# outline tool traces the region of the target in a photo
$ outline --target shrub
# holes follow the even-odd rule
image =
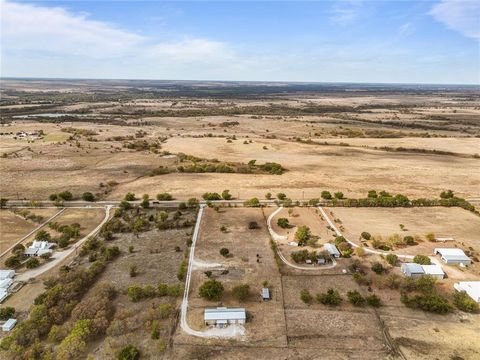
[[[186,260],[183,260],[180,265],[178,272],[177,271],[177,276],[178,280],[183,281],[184,281],[186,276],[187,270],[187,265],[188,265]]]
[[[319,204],[320,200],[317,198],[313,198],[309,200],[308,203],[311,206],[317,206]]]
[[[50,194],[49,196],[49,200],[52,201],[56,201],[58,199],[58,195],[56,194]]]
[[[138,286],[130,286],[127,290],[127,295],[132,302],[137,302],[144,298],[144,293],[142,288]]]
[[[73,196],[71,192],[67,191],[63,191],[63,192],[58,193],[58,198],[59,198],[65,201],[69,201],[73,199]]]
[[[157,200],[162,201],[169,201],[173,200],[173,196],[171,194],[164,192],[165,193],[160,193],[156,195]]]
[[[454,297],[454,303],[457,308],[465,312],[474,313],[478,312],[479,310],[479,306],[465,291],[461,291],[459,292],[455,292]]]
[[[127,210],[131,209],[132,206],[131,205],[127,200],[122,200],[119,205],[119,208],[123,210]],[[119,210],[118,208],[117,210]],[[121,212],[120,213],[121,215]]]
[[[372,264],[371,270],[378,274],[382,274],[385,270],[382,264],[378,262],[376,262]]]
[[[219,251],[222,256],[227,257],[228,257],[230,253],[228,248],[221,248],[220,251]]]
[[[359,273],[354,273],[352,276],[353,279],[357,284],[362,285],[366,285],[366,286],[371,284],[371,280],[368,278],[363,274]]]
[[[15,308],[11,307],[3,307],[5,308],[0,308],[0,320],[7,320],[12,317],[15,313]]]
[[[133,201],[137,198],[135,198],[135,194],[130,192],[129,192],[125,195],[124,200],[127,201]]]
[[[38,267],[40,264],[39,259],[35,257],[31,257],[26,261],[25,265],[28,269],[32,269]]]
[[[229,190],[224,190],[221,195],[224,200],[230,200],[232,199],[232,195],[229,192]]]
[[[57,243],[60,248],[64,248],[68,246],[69,244],[69,240],[67,238],[63,237],[59,238],[61,239],[58,239]]]
[[[395,266],[398,264],[398,256],[394,254],[389,254],[386,256],[386,260],[390,265]]]
[[[265,197],[267,200],[271,200],[272,198],[272,194],[271,193],[267,193],[266,192]]]
[[[366,301],[369,306],[376,307],[380,307],[382,304],[380,298],[375,294],[373,294],[366,297]]]
[[[278,193],[277,196],[278,199],[282,201],[283,200],[287,197],[285,193]]]
[[[321,193],[321,197],[326,200],[331,200],[332,198],[332,196],[330,192],[328,191],[322,191]]]
[[[323,293],[317,294],[317,301],[325,305],[329,305],[334,306],[338,305],[342,302],[342,298],[341,297],[337,291],[331,288],[329,288],[326,293]]]
[[[425,236],[427,240],[431,242],[435,242],[435,234],[433,233],[427,233]]]
[[[342,199],[344,198],[344,194],[341,192],[335,192],[334,195],[335,198],[338,199]]]
[[[123,347],[122,347],[117,354],[117,360],[138,360],[140,357],[140,353],[138,349],[132,345],[127,345]]]
[[[347,294],[348,301],[355,306],[362,306],[365,304],[365,300],[357,290],[352,290],[354,291],[348,291]]]
[[[244,206],[249,207],[260,207],[260,202],[258,198],[255,197],[250,199],[244,202]]]
[[[215,193],[211,193],[207,192],[202,195],[203,199],[207,201],[220,200],[222,199],[220,195],[221,194]]]
[[[255,221],[250,221],[248,227],[250,229],[258,229],[259,227],[258,223]]]
[[[406,236],[403,238],[403,242],[408,245],[415,245],[415,240],[413,236]]]
[[[408,307],[421,309],[425,311],[443,314],[450,312],[452,309],[452,307],[448,300],[441,296],[437,294],[428,294],[416,295],[412,297],[407,297],[409,296],[405,294],[401,294],[401,301]]]
[[[129,269],[129,273],[130,277],[136,277],[137,275],[137,269],[136,265],[131,265]]]
[[[371,234],[367,232],[362,232],[361,235],[362,238],[366,240],[370,240],[371,238]]]
[[[90,192],[84,192],[81,197],[82,199],[82,200],[91,202],[95,201],[95,196]]]
[[[300,293],[300,297],[303,302],[307,304],[309,304],[313,301],[313,297],[307,289],[302,289]]]
[[[249,297],[250,293],[250,288],[248,284],[242,284],[237,286],[236,286],[232,289],[232,293],[233,297],[239,301],[244,301]]]
[[[279,218],[277,221],[277,225],[280,227],[286,229],[284,228],[288,228],[290,227],[289,220],[286,218]]]
[[[431,263],[431,261],[429,257],[424,255],[416,255],[413,260],[413,262],[418,264],[425,265],[430,265]]]
[[[190,208],[195,208],[199,206],[199,202],[198,199],[194,198],[189,198],[187,202],[187,206]]]
[[[49,260],[52,256],[52,253],[50,252],[45,252],[47,253],[42,253],[44,254],[40,255],[41,258],[45,260]]]
[[[213,301],[217,301],[221,299],[222,296],[224,291],[224,287],[222,283],[214,279],[209,279],[202,284],[199,289],[199,295],[203,298],[207,300]]]

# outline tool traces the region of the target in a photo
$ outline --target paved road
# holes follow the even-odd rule
[[[54,252],[54,254],[50,261],[39,267],[34,269],[28,270],[26,272],[22,273],[15,277],[15,281],[27,281],[32,278],[34,278],[50,270],[59,264],[80,247],[87,239],[96,234],[109,219],[110,215],[111,206],[105,206],[105,216],[101,223],[91,232],[87,235],[78,241],[69,248],[63,251]]]
[[[18,244],[19,244],[34,233],[39,230],[57,217],[61,214],[67,209],[63,208],[47,220],[35,228],[16,242],[12,245],[6,250],[0,254],[0,258],[7,254]]]

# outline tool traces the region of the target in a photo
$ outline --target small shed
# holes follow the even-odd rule
[[[434,254],[440,254],[441,258],[445,263],[450,264],[455,264],[470,265],[471,261],[471,260],[464,252],[464,251],[458,248],[435,248],[434,250]]]
[[[311,259],[307,259],[305,260],[306,264],[312,264],[312,260]]]
[[[403,263],[401,266],[401,270],[404,274],[405,276],[414,278],[419,277],[425,275],[425,272],[422,266],[422,265],[415,263]]]
[[[225,327],[231,324],[244,324],[246,320],[246,312],[244,308],[236,308],[219,307],[215,308],[205,309],[204,314],[204,321],[205,325],[212,325],[221,327]]]
[[[318,265],[322,265],[326,264],[326,262],[325,258],[321,257],[317,257],[317,263]]]
[[[269,288],[264,287],[265,288],[262,288],[262,298],[265,302],[266,301],[271,299],[271,297],[270,293]]]
[[[430,265],[422,265],[423,270],[425,275],[428,275],[439,279],[443,279],[445,276],[445,274],[442,268],[442,266],[434,264]]]
[[[480,281],[468,281],[464,282],[454,283],[454,288],[458,291],[465,291],[472,299],[478,303],[480,303]]]
[[[294,242],[292,241],[288,243],[288,245],[293,246],[299,246],[298,242]]]
[[[16,325],[17,321],[16,319],[10,318],[2,325],[2,329],[4,332],[8,332],[12,330],[15,325]]]
[[[330,243],[325,243],[323,247],[330,255],[336,258],[338,258],[340,257],[340,253],[335,245]]]

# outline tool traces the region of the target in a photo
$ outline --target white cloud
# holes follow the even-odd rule
[[[359,16],[362,9],[362,0],[346,0],[335,3],[329,12],[330,16],[330,21],[337,24],[342,26],[346,26],[350,24],[356,20]]]
[[[459,32],[465,36],[471,38],[480,39],[480,1],[476,0],[442,0],[441,2],[433,6],[430,13],[436,20],[445,24],[449,28]]]
[[[22,53],[28,57],[84,57],[90,59],[103,59],[129,57],[150,57],[161,56],[163,60],[190,62],[223,58],[230,52],[226,44],[208,39],[191,38],[159,41],[120,28],[115,25],[89,19],[88,15],[83,13],[73,13],[63,8],[39,6],[30,4],[1,1],[1,40],[2,52],[18,54]]]

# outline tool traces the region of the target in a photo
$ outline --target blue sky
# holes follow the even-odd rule
[[[359,0],[292,2],[217,1],[213,2],[107,1],[1,1],[1,76],[25,77],[120,78],[160,79],[353,82],[435,83],[480,84],[480,2],[468,0],[411,1],[363,1]]]

